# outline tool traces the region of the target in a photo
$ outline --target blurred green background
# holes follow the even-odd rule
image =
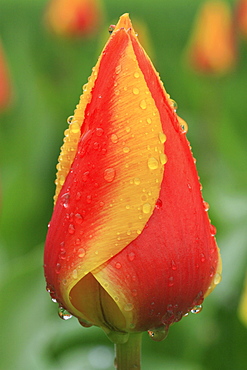
[[[97,328],[84,329],[73,318],[66,323],[58,318],[56,304],[52,303],[45,288],[42,265],[43,245],[53,206],[55,168],[59,151],[67,124],[66,120],[73,112],[81,93],[81,87],[87,80],[108,35],[108,26],[116,22],[122,13],[129,12],[133,21],[138,20],[145,23],[149,31],[154,63],[170,95],[178,104],[178,114],[188,122],[189,128],[188,137],[192,145],[203,187],[204,198],[210,205],[210,216],[218,231],[217,236],[223,259],[223,281],[206,301],[202,313],[198,315],[190,315],[171,327],[167,340],[159,343],[154,342],[144,335],[143,350],[143,370],[155,369],[190,370],[243,370],[247,368],[247,329],[239,319],[237,310],[242,291],[247,261],[247,169],[247,145],[247,39],[238,38],[238,60],[235,69],[221,77],[200,75],[184,64],[184,52],[195,16],[202,0],[104,0],[105,19],[99,32],[86,39],[66,39],[52,35],[44,26],[43,15],[47,0],[2,0],[0,6],[0,32],[10,72],[13,89],[12,103],[5,111],[0,113],[0,167],[1,189],[0,279],[0,368],[6,370],[74,370],[113,369],[113,347],[101,330]],[[228,1],[233,8],[235,1]]]

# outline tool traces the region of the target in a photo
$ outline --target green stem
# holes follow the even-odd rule
[[[137,333],[139,334],[130,334],[129,337],[128,341],[125,343],[119,344],[115,344],[115,354],[116,352],[115,365],[117,370],[124,370],[137,369],[135,370],[141,369],[141,349],[142,333]]]

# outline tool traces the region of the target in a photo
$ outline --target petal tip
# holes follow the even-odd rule
[[[132,28],[132,24],[129,16],[129,13],[126,13],[122,15],[119,20],[115,28],[115,31],[119,29],[124,28],[125,30],[129,30],[128,29]]]

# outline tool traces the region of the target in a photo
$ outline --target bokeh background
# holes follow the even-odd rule
[[[203,187],[204,198],[210,205],[210,217],[217,228],[217,238],[223,257],[223,279],[219,286],[206,300],[202,313],[188,316],[170,328],[170,333],[165,341],[156,344],[144,333],[143,352],[143,370],[155,369],[190,370],[243,370],[247,368],[247,325],[239,314],[239,304],[243,294],[247,259],[247,83],[247,36],[239,30],[235,9],[238,0],[221,1],[230,7],[234,23],[234,64],[224,71],[206,71],[190,64],[187,57],[193,25],[204,0],[102,0],[101,9],[92,28],[87,35],[68,35],[68,30],[56,30],[47,20],[47,6],[50,0],[0,0],[0,33],[10,90],[0,112],[0,218],[0,368],[6,370],[74,370],[113,369],[113,346],[99,328],[82,328],[74,318],[67,321],[60,320],[57,314],[57,307],[46,292],[42,264],[44,241],[53,206],[55,168],[68,116],[72,115],[81,93],[81,87],[86,82],[108,35],[108,26],[117,22],[121,14],[129,12],[140,38],[151,56],[168,92],[178,105],[178,114],[188,122],[189,130],[187,135],[192,145]],[[59,15],[55,16],[61,25],[67,23]]]

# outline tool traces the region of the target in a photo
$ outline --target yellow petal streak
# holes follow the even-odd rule
[[[153,212],[157,200],[159,196],[166,158],[164,150],[165,135],[162,130],[159,113],[147,86],[143,75],[138,65],[130,40],[116,68],[116,77],[114,85],[114,93],[111,102],[112,130],[110,136],[108,151],[107,166],[104,171],[108,188],[104,199],[100,199],[104,206],[99,210],[93,226],[93,234],[87,240],[86,252],[84,258],[73,268],[77,271],[75,280],[70,274],[64,287],[64,296],[67,296],[67,308],[72,303],[71,311],[80,313],[80,305],[71,290],[71,303],[67,294],[81,278],[91,272],[97,279],[97,272],[104,267],[104,263],[123,249],[141,233]],[[111,296],[111,290],[102,281],[102,286]],[[112,297],[120,307],[119,300]],[[131,315],[131,310],[126,309]]]

